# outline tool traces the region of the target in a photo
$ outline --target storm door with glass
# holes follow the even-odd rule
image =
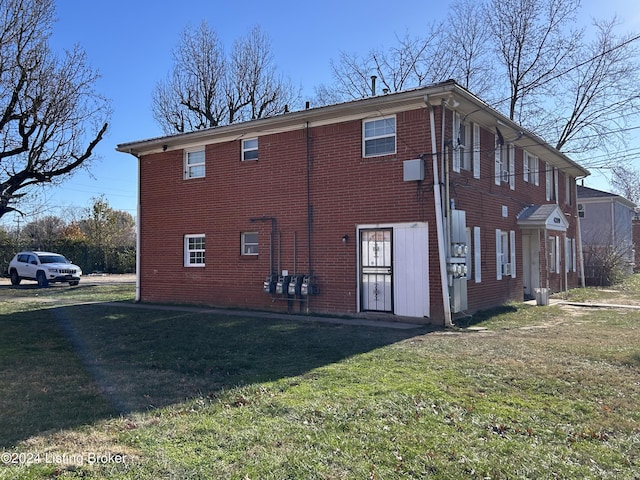
[[[360,230],[361,260],[361,310],[367,311],[393,312],[393,293],[392,282],[393,278],[392,247],[393,229],[377,229],[373,230]]]

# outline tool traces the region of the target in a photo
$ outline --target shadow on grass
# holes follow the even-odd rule
[[[519,309],[512,305],[504,305],[486,310],[477,312],[469,316],[460,318],[455,320],[455,325],[461,328],[466,328],[484,323],[500,315],[517,312]]]
[[[0,447],[7,447],[40,432],[78,426],[132,411],[142,411],[165,406],[197,396],[212,396],[235,386],[299,375],[317,367],[420,334],[421,330],[396,330],[218,315],[194,312],[135,309],[97,304],[49,308],[0,316],[0,383],[2,390],[0,401]]]

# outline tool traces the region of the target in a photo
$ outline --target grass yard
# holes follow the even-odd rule
[[[640,479],[640,310],[512,306],[467,321],[476,328],[457,328],[444,331],[398,330],[208,314],[191,311],[131,308],[132,285],[102,285],[93,287],[54,287],[46,290],[0,287],[0,479],[364,479],[532,478]],[[599,300],[620,303],[638,301],[637,276],[619,288],[592,292]],[[586,290],[568,293],[586,302]],[[114,300],[122,304],[83,303]]]

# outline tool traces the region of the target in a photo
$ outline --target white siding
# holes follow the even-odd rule
[[[428,225],[424,223],[409,225],[394,226],[394,264],[393,268],[394,296],[394,310],[396,315],[415,317],[426,317],[430,316],[429,291]]]

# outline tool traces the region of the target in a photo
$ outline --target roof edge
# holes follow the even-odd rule
[[[589,175],[589,171],[550,145],[538,136],[522,127],[495,109],[453,80],[448,80],[443,82],[394,93],[389,93],[345,102],[286,113],[276,116],[189,132],[118,144],[115,150],[138,156],[175,149],[226,141],[272,133],[296,130],[368,117],[374,112],[378,115],[393,114],[408,108],[418,108],[428,106],[444,106],[451,109],[456,109],[456,103],[460,106],[462,114],[473,119],[477,117],[486,128],[495,128],[508,129],[521,135],[513,143],[523,149],[532,150],[526,146],[533,144],[535,148],[552,157],[551,163],[568,171],[575,177],[585,177]]]

